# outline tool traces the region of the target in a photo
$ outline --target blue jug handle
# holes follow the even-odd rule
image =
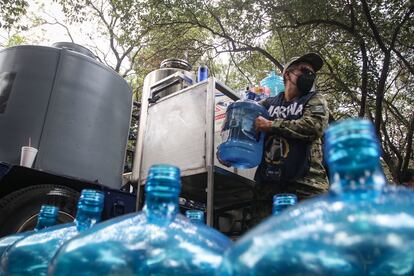
[[[261,139],[263,142],[265,133],[261,131],[257,134],[259,135],[256,135],[256,140],[258,143]]]
[[[233,118],[232,117],[229,121],[229,128],[233,128],[238,127],[240,123],[235,119]]]
[[[248,132],[243,129],[241,129],[242,133],[246,136],[250,138],[252,140],[256,140],[254,141],[258,142],[263,139],[264,139],[264,134],[261,130],[259,133],[255,133],[255,135],[251,135],[250,132]]]
[[[252,136],[249,132],[245,131],[242,127],[241,129],[242,133],[249,138],[254,141],[258,142],[262,139],[264,139],[264,133],[260,131],[258,134],[256,133],[253,135]],[[252,128],[254,129],[254,121],[253,124]]]

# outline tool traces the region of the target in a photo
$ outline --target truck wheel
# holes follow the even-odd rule
[[[0,199],[0,237],[17,232],[22,232],[34,229],[36,225],[38,215],[41,205],[45,204],[52,205],[59,207],[59,214],[57,223],[64,223],[73,221],[76,214],[77,204],[80,194],[79,192],[70,188],[63,186],[51,184],[42,184],[27,187],[16,191]]]

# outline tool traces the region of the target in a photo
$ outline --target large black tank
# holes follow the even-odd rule
[[[30,137],[32,146],[39,149],[34,165],[35,169],[51,172],[57,174],[98,182],[108,187],[117,188],[121,186],[121,181],[132,106],[132,92],[126,81],[110,68],[95,60],[87,49],[75,44],[61,43],[54,47],[32,46],[26,45],[7,48],[0,51],[0,161],[19,165],[21,146],[27,145]]]

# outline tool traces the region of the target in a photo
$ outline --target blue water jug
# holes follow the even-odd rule
[[[74,223],[70,223],[53,226],[37,232],[18,241],[12,246],[6,250],[2,257],[2,268],[6,275],[46,275],[49,262],[62,244],[67,240],[77,235],[81,232],[91,227],[100,220],[101,213],[103,208],[104,196],[102,192],[91,190],[83,190],[78,203],[78,209]]]
[[[56,220],[59,212],[59,208],[54,206],[46,205],[42,205],[38,216],[38,220],[36,226],[33,231],[30,231],[13,234],[0,239],[0,256],[2,256],[6,249],[17,241],[25,237],[45,228],[52,226],[56,224]]]
[[[294,206],[297,202],[297,196],[294,194],[283,193],[281,194],[277,194],[273,196],[272,215],[279,215],[286,209],[291,206]]]
[[[179,196],[181,188],[180,179],[180,170],[176,167],[165,165],[155,165],[150,168],[145,187],[146,195],[143,211],[126,215],[101,223],[63,246],[52,262],[50,270],[51,275],[74,275],[80,270],[85,275],[212,275],[221,263],[223,251],[231,245],[231,241],[221,233],[203,224],[195,224],[179,213]]]
[[[59,208],[54,206],[46,205],[42,205],[38,216],[38,220],[36,226],[33,231],[22,232],[7,236],[1,239],[0,240],[0,258],[6,250],[15,243],[20,240],[38,231],[56,224],[56,220],[59,212]],[[4,275],[3,269],[0,266],[0,275]]]
[[[224,162],[234,167],[243,169],[246,168],[252,168],[260,164],[262,159],[263,151],[264,133],[257,134],[254,127],[255,119],[259,116],[265,117],[267,120],[269,117],[268,111],[261,105],[251,100],[245,100],[243,101],[237,101],[229,105],[226,112],[226,118],[223,124],[221,132],[222,142],[218,148],[218,157]]]
[[[285,90],[283,79],[281,76],[276,75],[274,71],[271,71],[267,77],[260,81],[260,85],[264,87],[268,87],[270,90],[270,96],[275,96],[282,92],[286,91]]]
[[[187,210],[185,213],[187,218],[192,222],[195,223],[205,223],[204,212],[199,210]]]
[[[198,67],[197,76],[198,82],[200,82],[206,80],[208,77],[208,67],[206,65],[202,64]]]
[[[348,120],[333,126],[326,133],[324,154],[329,168],[331,187],[329,194],[305,201],[285,211],[278,216],[274,216],[262,223],[242,238],[226,253],[221,270],[220,275],[405,275],[414,275],[414,195],[411,190],[386,188],[386,181],[380,163],[380,148],[372,123],[362,120]]]

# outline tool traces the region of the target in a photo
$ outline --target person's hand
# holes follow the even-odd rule
[[[261,132],[259,131],[266,132],[270,131],[272,125],[272,121],[268,120],[265,118],[261,116],[258,116],[255,121],[254,125],[256,132]]]

